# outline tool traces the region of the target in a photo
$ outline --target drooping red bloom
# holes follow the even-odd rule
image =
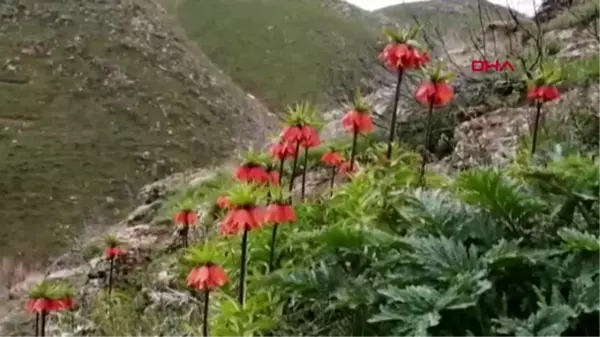
[[[228,282],[228,278],[227,274],[223,268],[215,264],[209,263],[201,267],[193,268],[190,272],[187,277],[187,285],[194,288],[198,290],[205,290],[209,291],[213,290],[222,286]]]
[[[257,207],[236,207],[230,208],[229,212],[225,218],[221,223],[220,228],[221,235],[234,235],[242,232],[245,230],[251,230],[259,228],[263,225],[264,217],[263,210]]]
[[[229,197],[225,195],[218,197],[216,203],[219,208],[223,208],[224,209],[229,208],[231,204],[230,205]]]
[[[441,107],[446,105],[450,103],[454,97],[454,92],[452,88],[444,81],[436,82],[427,81],[420,84],[414,91],[413,95],[418,102],[426,106],[430,106],[433,101],[433,107]]]
[[[303,126],[299,125],[294,125],[296,126],[289,126],[285,127],[282,133],[282,137],[283,141],[293,146],[298,142],[299,142],[303,141],[304,137],[303,130]]]
[[[346,113],[342,119],[342,125],[344,129],[352,133],[356,132],[360,134],[370,133],[373,129],[373,122],[371,117],[369,113],[356,110],[351,110]]]
[[[117,258],[121,256],[126,255],[127,253],[126,249],[125,249],[121,247],[107,247],[104,251],[104,256],[109,259]]]
[[[389,70],[395,71],[400,69],[407,70],[419,68],[427,63],[431,59],[428,53],[420,51],[416,48],[406,43],[389,43],[382,52],[379,57],[384,63]]]
[[[73,300],[71,296],[59,299],[41,298],[29,299],[26,303],[26,310],[31,313],[48,312],[67,310],[71,309],[73,306]]]
[[[197,216],[196,212],[189,210],[180,210],[175,214],[174,219],[174,223],[177,225],[183,225],[192,226],[196,224],[198,220],[198,216]]]
[[[273,143],[269,149],[269,152],[271,156],[280,160],[284,160],[289,158],[293,158],[296,154],[296,149],[294,144],[288,142],[282,139],[279,142]]]
[[[269,179],[269,175],[263,166],[256,164],[248,163],[241,166],[237,169],[235,173],[235,177],[239,180],[243,182],[252,182],[260,184],[268,183]]]
[[[280,203],[274,203],[267,206],[264,217],[265,222],[270,223],[276,224],[280,224],[288,222],[296,222],[297,220],[295,212],[293,208],[290,204]]]
[[[328,150],[330,151],[325,152],[321,158],[321,161],[324,165],[332,167],[336,167],[343,163],[345,160],[342,155],[337,152],[333,150]]]
[[[560,93],[556,87],[551,85],[543,85],[539,86],[528,89],[527,97],[529,100],[545,102],[552,101],[560,97]]]
[[[29,312],[34,313],[38,313],[44,311],[50,311],[51,305],[51,299],[41,298],[34,298],[36,299],[31,299],[27,300],[26,305],[26,310]]]
[[[304,148],[313,148],[319,146],[321,142],[320,139],[318,131],[313,127],[308,125],[306,125],[302,127],[302,135],[301,146]]]
[[[351,171],[350,168],[351,166],[349,161],[344,161],[341,165],[340,163],[339,169],[340,173],[345,174],[347,175],[352,173],[356,173],[359,169],[358,163],[355,160],[353,167]]]
[[[268,182],[273,186],[279,186],[279,181],[280,175],[279,177],[279,172],[273,168],[270,168],[267,173],[268,173],[269,178]]]

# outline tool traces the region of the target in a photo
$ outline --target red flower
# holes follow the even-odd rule
[[[355,132],[363,134],[371,132],[373,129],[373,122],[371,117],[369,113],[356,110],[351,110],[346,113],[342,119],[342,125],[344,129],[350,132]]]
[[[271,223],[278,224],[289,222],[296,222],[297,220],[294,210],[292,206],[288,204],[277,203],[275,204],[270,204],[267,208],[264,216],[265,222]]]
[[[528,90],[527,98],[530,100],[545,102],[554,100],[559,98],[560,94],[558,90],[555,86],[547,85],[537,86],[532,88]]]
[[[218,207],[221,208],[229,208],[231,205],[229,199],[229,197],[224,195],[225,196],[220,196],[218,197],[216,202]]]
[[[64,310],[69,310],[73,308],[73,298],[71,297],[64,297],[66,298],[59,299],[55,301],[56,303],[55,307],[57,311]]]
[[[394,71],[400,69],[406,70],[419,68],[427,63],[430,59],[429,54],[420,51],[414,47],[404,43],[389,43],[383,50],[379,57],[389,69]]]
[[[284,160],[288,158],[293,158],[296,154],[296,149],[293,144],[283,140],[272,144],[269,150],[271,156],[280,160]]]
[[[260,165],[256,164],[245,164],[241,166],[236,170],[235,177],[239,180],[245,182],[253,182],[263,184],[269,181],[269,176],[265,168]]]
[[[246,230],[250,230],[262,227],[264,218],[262,210],[256,207],[250,207],[238,208],[236,207],[231,209],[221,224],[220,229],[221,235],[234,235]]]
[[[38,313],[44,311],[50,311],[51,304],[51,300],[50,299],[42,298],[37,298],[35,299],[29,299],[26,303],[26,310],[29,312],[34,313]]]
[[[439,107],[444,106],[450,103],[454,97],[454,92],[452,88],[445,82],[429,82],[422,82],[415,90],[413,94],[416,100],[420,103],[424,105],[429,106],[433,102],[434,107]]]
[[[66,298],[58,299],[41,298],[29,299],[26,303],[26,309],[28,312],[37,313],[44,311],[49,312],[55,311],[68,310],[73,307],[73,301],[72,297],[64,297]]]
[[[321,142],[320,139],[318,131],[314,128],[310,126],[307,125],[302,128],[302,135],[301,146],[305,148],[311,148],[319,146]]]
[[[332,150],[328,150],[330,151],[325,152],[321,158],[321,162],[325,165],[331,167],[338,166],[344,162],[345,160],[339,153]]]
[[[301,142],[302,141],[304,137],[303,132],[303,127],[301,126],[288,126],[283,129],[282,135],[283,141],[294,146],[297,142]]]
[[[279,172],[276,170],[272,169],[268,171],[269,179],[269,183],[273,186],[279,186],[279,177],[280,179]]]
[[[109,259],[117,258],[126,254],[127,252],[124,248],[118,247],[109,247],[104,250],[104,256]]]
[[[176,213],[174,219],[175,224],[177,225],[181,224],[182,225],[186,225],[190,226],[196,224],[197,220],[198,222],[198,217],[196,213],[190,210],[181,210]]]
[[[355,161],[351,172],[350,167],[350,162],[348,161],[344,161],[341,165],[340,163],[339,169],[340,173],[345,174],[349,174],[357,172],[359,168],[358,163]]]
[[[198,290],[205,290],[210,291],[220,287],[224,285],[228,281],[228,277],[224,269],[218,265],[212,264],[207,264],[207,265],[200,267],[193,268],[190,272],[187,277],[187,285],[194,288]]]
[[[289,144],[294,147],[299,142],[302,147],[307,148],[311,148],[320,145],[320,138],[318,133],[316,129],[308,125],[301,126],[290,126],[285,128],[282,134],[283,140]],[[295,152],[295,148],[291,151]]]

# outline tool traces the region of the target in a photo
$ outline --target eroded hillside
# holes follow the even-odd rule
[[[39,258],[65,244],[65,234],[78,234],[85,227],[108,223],[134,202],[135,192],[142,184],[186,168],[207,165],[226,158],[233,151],[238,140],[261,140],[269,124],[267,109],[243,92],[196,50],[192,53],[183,38],[162,24],[159,10],[147,5],[143,8],[129,0],[72,1],[66,0],[11,0],[0,3],[0,53],[2,60],[0,71],[0,211],[3,219],[0,228],[0,255],[17,254],[28,261]]]

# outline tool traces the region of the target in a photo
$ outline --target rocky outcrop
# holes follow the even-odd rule
[[[586,0],[544,0],[541,5],[536,14],[534,18],[535,20],[539,20],[539,22],[546,22],[557,16],[561,12],[565,10],[569,9],[573,6],[583,2]]]

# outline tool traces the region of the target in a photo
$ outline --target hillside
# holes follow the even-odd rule
[[[314,0],[201,0],[182,0],[173,2],[164,0],[171,11],[176,12],[189,37],[197,41],[202,50],[225,72],[249,93],[263,101],[273,110],[277,111],[300,100],[309,100],[324,104],[333,103],[346,93],[338,91],[341,86],[353,88],[358,85],[372,89],[377,87],[384,72],[376,65],[377,43],[381,35],[375,24],[379,19],[369,13],[337,0],[324,1]]]
[[[507,8],[490,3],[486,1],[470,0],[430,0],[432,1],[414,2],[401,4],[387,7],[380,9],[374,12],[387,17],[402,25],[410,25],[415,22],[413,17],[415,17],[421,22],[428,33],[437,36],[438,31],[441,36],[451,41],[449,44],[458,41],[468,42],[471,35],[478,36],[489,22],[500,20],[509,21],[510,16]]]
[[[75,235],[112,222],[135,203],[135,193],[141,185],[174,172],[215,163],[231,154],[241,136],[245,140],[262,140],[268,124],[268,111],[258,101],[251,99],[191,44],[164,25],[159,10],[150,6],[141,7],[128,0],[84,1],[56,0],[11,0],[0,3],[0,54],[2,58],[0,73],[0,211],[3,220],[0,226],[0,256],[16,254],[25,260],[43,262],[48,255],[67,244],[65,235]]]

